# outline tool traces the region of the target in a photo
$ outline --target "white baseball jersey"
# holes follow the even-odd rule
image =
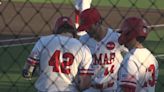
[[[136,91],[134,92],[155,92],[155,86],[158,75],[158,63],[154,56],[151,53],[148,49],[144,48],[135,48],[137,49],[133,49],[128,53],[127,53],[123,61],[123,64],[121,68],[120,69],[120,85],[126,85],[136,87]]]
[[[79,71],[80,74],[93,74],[92,70],[90,69],[90,65],[92,61],[92,57],[90,51],[86,46],[81,44],[78,40],[73,38],[67,37],[60,35],[52,35],[48,36],[45,36],[40,38],[34,47],[27,61],[33,64],[39,64],[40,68],[40,75],[38,79],[35,84],[35,87],[40,91],[48,92],[65,91],[69,91],[74,90],[73,92],[76,92],[75,89],[72,88],[75,77]]]
[[[90,8],[92,0],[75,0],[75,8],[80,11],[82,12],[84,10]]]
[[[80,38],[80,41],[85,44],[90,48],[93,58],[92,65],[95,70],[92,83],[93,85],[95,84],[99,84],[110,85],[109,89],[114,90],[118,89],[117,88],[117,73],[119,69],[121,63],[123,59],[121,53],[122,50],[124,49],[123,46],[119,45],[118,41],[118,37],[121,35],[119,33],[115,32],[111,29],[109,28],[105,37],[99,42],[98,42],[92,38],[89,37],[88,34],[85,35]]]

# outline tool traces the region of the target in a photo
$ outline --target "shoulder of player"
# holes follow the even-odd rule
[[[148,56],[149,56],[153,54],[150,52],[151,51],[146,48],[135,48],[134,50],[133,48],[130,52],[134,54],[132,55],[143,56],[141,55]]]
[[[65,39],[63,38],[68,38],[68,37],[56,34],[50,34],[52,35],[41,36],[39,40],[43,40],[41,41],[45,40],[43,41],[47,40],[48,41],[53,39],[57,37],[59,37]],[[74,40],[78,40],[74,38],[71,38],[71,41],[73,39]]]
[[[145,61],[145,59],[150,59],[151,58],[152,59],[154,57],[148,49],[144,48],[138,48],[136,49],[137,48],[133,49],[128,52],[127,53],[124,58],[125,61],[132,61],[138,63],[142,63],[140,62]]]
[[[47,40],[55,36],[54,34],[50,34],[52,35],[40,36],[40,39],[38,40]]]
[[[156,58],[149,49],[145,48],[139,52],[142,53],[142,54],[145,58],[150,60],[151,61],[156,61]]]
[[[86,34],[79,37],[80,42],[81,41],[86,40],[90,38],[88,34]]]
[[[137,58],[133,52],[134,51],[129,51],[129,53],[128,51],[124,57],[123,61],[124,63],[128,63],[129,61],[133,61],[134,62],[135,61],[136,63]]]
[[[79,38],[79,41],[83,44],[90,45],[88,46],[92,45],[95,45],[97,41],[89,36],[90,35],[86,34],[82,36]]]
[[[77,44],[82,45],[81,41],[75,38],[70,39],[72,40],[72,42],[76,43],[76,46]]]
[[[88,57],[92,57],[91,54],[91,52],[88,46],[86,45],[82,45],[81,49],[80,47],[82,53],[86,55],[88,55]]]
[[[113,35],[111,36],[118,37],[120,36],[120,33],[115,30],[111,28],[108,28],[108,33],[111,34]]]

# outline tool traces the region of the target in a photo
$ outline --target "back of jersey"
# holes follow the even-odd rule
[[[37,51],[40,52],[39,59],[40,57],[39,65],[40,63],[40,76],[37,81],[35,85],[37,89],[41,89],[41,91],[46,91],[50,90],[55,91],[70,91],[70,88],[69,90],[68,85],[73,85],[72,82],[74,81],[76,74],[77,76],[78,69],[82,69],[80,68],[86,69],[84,68],[88,69],[90,64],[88,63],[91,62],[91,56],[89,52],[91,51],[88,51],[87,53],[90,55],[84,55],[86,54],[86,51],[82,51],[88,49],[83,46],[82,45],[79,41],[73,38],[63,36],[59,35],[53,36],[55,35],[51,35],[51,36],[42,37],[38,42],[33,49],[33,52]],[[83,58],[87,58],[90,59],[86,62],[85,63],[86,59]],[[85,56],[87,57],[84,57]]]
[[[139,70],[138,77],[139,78],[138,81],[138,87],[137,87],[139,91],[137,92],[155,92],[155,86],[157,81],[158,75],[158,62],[154,56],[153,56],[149,50],[145,48],[146,49],[138,49],[140,50],[136,51],[136,54],[138,51],[138,55],[136,56],[136,60],[137,58],[139,62],[138,63],[139,67],[138,65]]]
[[[125,57],[123,61],[123,65],[120,70],[121,70],[120,74],[122,75],[120,77],[121,81],[121,85],[127,85],[136,87],[136,92],[155,92],[155,87],[158,75],[158,63],[154,56],[151,53],[148,49],[144,48],[138,48],[130,51]]]

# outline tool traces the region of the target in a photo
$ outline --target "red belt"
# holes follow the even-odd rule
[[[109,83],[105,85],[106,84],[92,84],[91,86],[94,88],[99,89],[103,89],[111,87],[114,85],[114,82],[110,83]]]

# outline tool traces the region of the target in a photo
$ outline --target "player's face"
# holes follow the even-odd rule
[[[86,31],[90,37],[95,38],[97,38],[99,36],[99,32],[98,31],[97,25],[93,25],[87,30]]]
[[[125,47],[129,48],[127,49],[132,49],[136,44],[137,43],[136,39],[132,39],[131,41],[125,43]]]

